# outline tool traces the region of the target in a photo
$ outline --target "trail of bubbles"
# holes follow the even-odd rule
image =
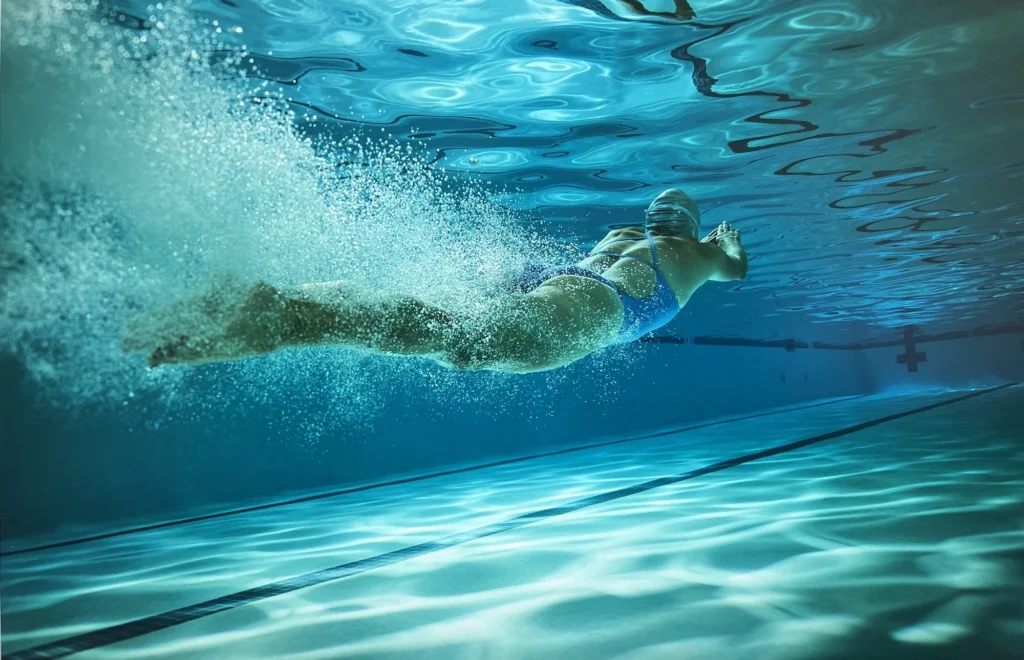
[[[119,348],[126,324],[143,312],[196,293],[227,273],[240,282],[263,280],[282,285],[342,279],[423,297],[458,312],[480,315],[525,257],[566,260],[565,250],[527,231],[510,212],[487,201],[492,193],[484,182],[454,181],[427,165],[426,155],[407,144],[352,136],[339,141],[316,141],[302,134],[287,104],[249,74],[246,48],[222,44],[216,34],[180,8],[157,8],[143,26],[126,27],[125,17],[103,12],[97,3],[16,1],[3,4],[2,173],[3,286],[0,295],[0,349],[17,357],[52,400],[76,407],[99,402],[119,404],[139,390],[156,390],[169,408],[226,407],[251,398],[253,388],[281,388],[329,403],[330,414],[295,419],[311,438],[336,428],[367,423],[388,398],[389,381],[412,378],[431,386],[437,397],[462,399],[507,391],[511,376],[450,374],[421,362],[372,358],[349,351],[295,351],[218,369],[225,386],[198,402],[188,394],[189,369],[146,370],[140,357],[126,357]]]

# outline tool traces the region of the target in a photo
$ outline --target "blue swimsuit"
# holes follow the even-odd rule
[[[528,262],[516,290],[526,293],[535,289],[548,280],[559,275],[574,275],[593,279],[612,288],[619,296],[624,312],[623,322],[616,339],[617,343],[631,342],[669,323],[678,313],[680,308],[673,292],[660,270],[653,238],[645,232],[652,254],[652,263],[635,256],[609,252],[600,252],[590,256],[609,256],[636,260],[652,268],[656,276],[656,285],[652,294],[644,298],[636,298],[621,290],[612,282],[592,270],[575,265],[548,267]],[[620,238],[610,243],[637,240],[632,238]]]

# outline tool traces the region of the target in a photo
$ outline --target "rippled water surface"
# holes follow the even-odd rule
[[[110,5],[14,0],[4,5],[3,106],[3,145],[0,351],[16,355],[35,379],[91,399],[153,387],[166,392],[181,376],[170,369],[142,376],[142,360],[126,360],[119,343],[131,321],[226,276],[285,285],[339,279],[421,297],[473,317],[525,260],[573,262],[610,228],[638,223],[649,199],[667,186],[685,187],[702,205],[706,228],[727,220],[742,230],[752,260],[748,280],[703,287],[664,334],[831,341],[895,338],[894,328],[917,323],[929,333],[1019,322],[1024,308],[1020,187],[1023,88],[1011,65],[1023,56],[1024,5],[996,1],[730,2],[642,4],[615,0],[460,2],[210,1],[147,6],[142,0]],[[319,359],[305,357],[283,366],[280,378],[324,370]],[[372,389],[352,385],[336,396],[378,405]],[[356,374],[367,364],[348,352],[339,369]]]
[[[915,322],[933,328],[1011,322],[1020,319],[1022,267],[1021,157],[1024,87],[1012,64],[1024,58],[1024,5],[1000,0],[973,2],[919,0],[798,3],[760,0],[693,0],[693,20],[673,19],[673,2],[645,2],[658,16],[640,15],[618,0],[515,0],[508,2],[330,2],[303,0],[236,3],[225,0],[192,5],[227,28],[237,26],[265,76],[286,86],[294,103],[329,121],[320,130],[382,129],[398,138],[422,140],[447,170],[499,182],[511,191],[500,199],[561,236],[597,240],[607,228],[636,222],[650,197],[666,185],[682,186],[700,200],[707,226],[730,220],[744,232],[753,258],[749,281],[700,294],[673,329],[678,333],[834,337],[864,332],[857,324],[897,326]],[[807,322],[842,322],[809,330]]]

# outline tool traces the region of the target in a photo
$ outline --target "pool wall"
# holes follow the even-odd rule
[[[999,383],[1024,381],[1024,328],[978,329],[969,333],[950,333],[946,335],[922,335],[915,338],[913,351],[917,359],[909,360],[907,356],[909,352],[902,341],[896,346],[881,346],[862,349],[872,380],[872,389],[879,391],[941,387],[957,388],[986,386]],[[907,362],[917,362],[916,368]]]

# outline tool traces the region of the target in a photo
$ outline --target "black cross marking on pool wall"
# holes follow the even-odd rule
[[[916,345],[914,339],[915,330],[913,326],[908,326],[904,328],[904,341],[905,353],[896,356],[896,360],[898,364],[906,364],[908,372],[918,372],[918,363],[927,361],[926,353],[922,352],[916,352]]]

